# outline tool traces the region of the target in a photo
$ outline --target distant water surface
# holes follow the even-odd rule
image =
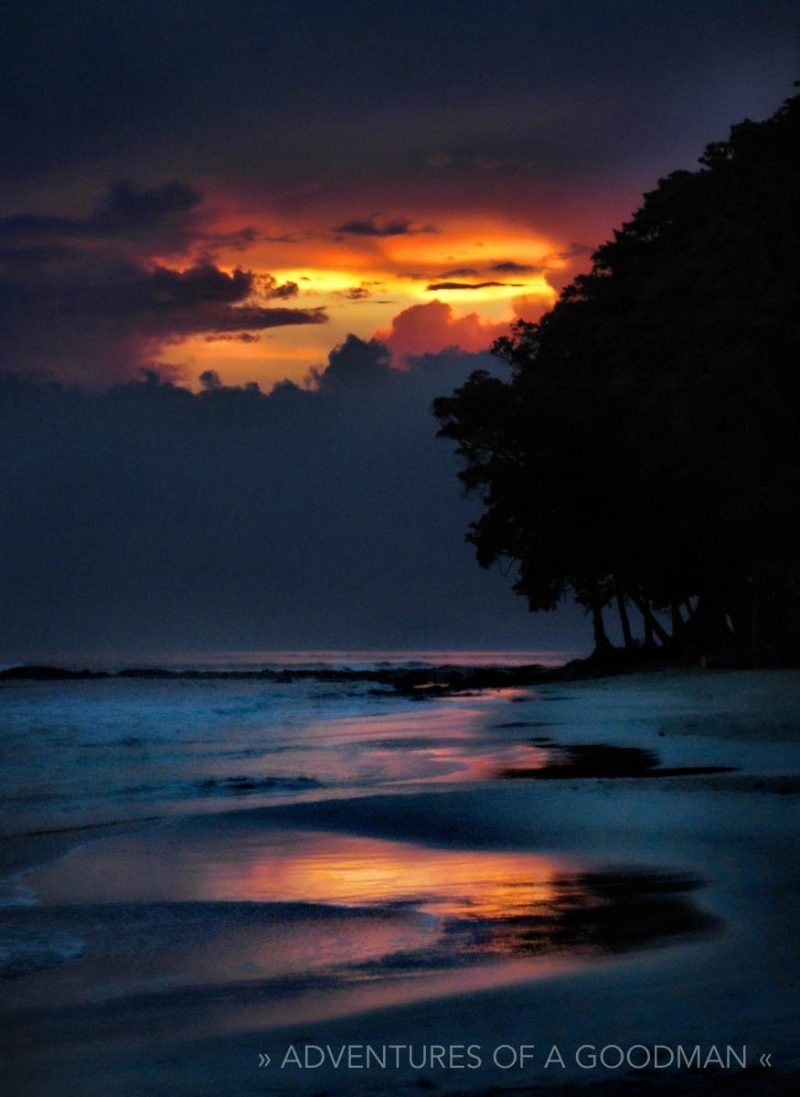
[[[344,669],[413,668],[428,666],[522,666],[536,664],[549,667],[562,665],[572,659],[586,656],[589,651],[574,649],[278,649],[127,653],[123,652],[86,652],[50,653],[16,661],[73,668],[86,667],[97,669],[117,670],[128,667],[162,667],[170,669],[231,671],[264,668]],[[7,662],[0,665],[0,669],[18,664]]]

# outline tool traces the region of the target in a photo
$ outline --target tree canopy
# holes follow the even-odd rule
[[[707,145],[696,171],[677,171],[661,180],[630,219],[594,253],[592,269],[564,289],[555,307],[537,323],[521,321],[492,350],[511,367],[508,381],[476,371],[457,392],[434,401],[442,437],[454,440],[463,462],[460,479],[485,505],[467,534],[483,567],[504,560],[516,565],[514,586],[534,610],[551,610],[569,591],[592,613],[597,648],[607,647],[602,612],[614,599],[628,648],[637,645],[628,608],[634,606],[643,624],[642,642],[693,653],[729,650],[783,654],[800,639],[800,577],[797,548],[800,525],[800,450],[797,443],[800,395],[800,97],[796,94],[766,121],[735,124],[727,140]]]

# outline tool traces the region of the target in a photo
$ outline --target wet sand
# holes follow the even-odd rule
[[[412,718],[387,716],[374,727],[352,720],[340,743],[397,757],[393,780],[374,796],[364,784],[347,797],[309,789],[285,803],[236,798],[235,808],[131,823],[97,832],[47,834],[0,843],[0,857],[18,869],[19,906],[0,910],[5,931],[28,936],[28,962],[2,986],[4,1074],[12,1094],[130,1094],[464,1092],[537,1086],[651,1087],[656,1092],[690,1092],[713,1081],[755,1093],[798,1068],[796,1033],[798,836],[797,811],[800,676],[792,672],[682,672],[552,686],[420,705]],[[586,1045],[747,1046],[749,1066],[770,1053],[771,1068],[706,1070],[688,1081],[681,1072],[579,1066],[574,1050]],[[393,1069],[279,1066],[289,1047],[391,1044],[416,1047],[476,1045],[482,1062],[474,1070],[405,1063]],[[492,1061],[494,1048],[536,1046],[526,1063],[507,1068]],[[559,1046],[565,1065],[544,1067],[548,1047]],[[60,946],[62,963],[40,953]],[[426,765],[407,764],[417,751]]]

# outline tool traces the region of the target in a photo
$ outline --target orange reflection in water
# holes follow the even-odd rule
[[[424,848],[404,842],[309,831],[282,832],[280,843],[269,843],[236,862],[218,866],[210,881],[214,899],[238,898],[259,901],[305,901],[349,906],[407,904],[440,917],[492,919],[516,917],[541,909],[557,898],[557,880],[572,867],[553,857],[527,853]]]
[[[549,934],[564,912],[564,881],[581,866],[566,858],[523,852],[437,848],[411,842],[314,830],[170,825],[79,848],[71,857],[30,874],[28,881],[44,904],[121,904],[137,915],[129,932],[147,941],[142,911],[160,928],[147,950],[106,956],[89,948],[66,983],[59,972],[45,971],[27,981],[25,1003],[92,1001],[173,987],[282,980],[278,998],[267,990],[240,1000],[235,992],[201,1000],[202,1016],[188,1013],[182,1021],[192,1033],[273,1027],[493,987],[549,976],[587,963],[586,956],[553,947]],[[309,907],[255,907],[255,914],[242,909],[241,904],[305,904]],[[305,979],[322,972],[329,982],[308,989]],[[147,903],[166,903],[164,910],[148,912]]]
[[[283,756],[283,766],[310,766],[309,758],[313,758],[313,772],[326,784],[341,783],[353,787],[369,782],[369,793],[396,784],[494,780],[498,770],[516,767],[534,770],[551,762],[551,749],[530,742],[533,726],[510,724],[486,727],[493,711],[500,719],[505,704],[521,698],[535,702],[532,692],[509,686],[480,697],[472,693],[450,695],[425,710],[422,721],[419,712],[404,711],[377,715],[344,717],[293,730],[293,743],[305,749],[303,757]],[[325,789],[313,794],[313,798],[326,798]]]

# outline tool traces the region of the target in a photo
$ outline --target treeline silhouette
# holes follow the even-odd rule
[[[442,437],[454,440],[464,464],[459,478],[485,505],[467,535],[483,567],[502,561],[515,564],[514,588],[534,610],[552,610],[569,591],[592,617],[596,652],[611,654],[603,610],[616,610],[627,650],[662,649],[673,655],[768,659],[795,658],[800,648],[800,445],[800,96],[794,95],[767,121],[735,124],[727,140],[707,145],[697,171],[676,171],[660,181],[628,222],[594,253],[592,271],[575,279],[540,323],[520,322],[492,350],[512,368],[508,381],[477,371],[453,394],[433,402]]]

